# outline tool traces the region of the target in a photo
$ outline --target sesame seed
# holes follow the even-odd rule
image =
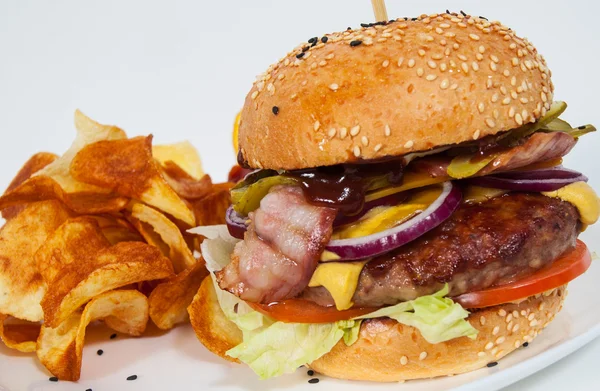
[[[438,60],[443,59],[444,55],[440,53],[436,53],[438,54],[434,54],[430,57],[432,57],[432,59]]]
[[[391,130],[389,126],[389,125],[386,124],[384,130],[385,137],[386,136],[390,136],[391,134]]]
[[[525,65],[527,68],[527,69],[531,70],[533,67],[533,65],[531,61],[529,60],[525,60]]]
[[[497,364],[498,366],[498,362],[491,362],[485,365],[489,368],[496,366]]]
[[[409,59],[407,65],[410,68],[414,67],[415,63],[415,60],[413,59]]]
[[[374,151],[377,152],[382,148],[382,144],[378,144],[374,147]]]
[[[137,379],[139,377],[136,375],[132,375],[128,377],[127,376],[126,380],[131,381],[133,381]]]
[[[279,108],[277,106],[273,106],[272,109],[272,111],[274,115],[278,115],[279,111]]]
[[[498,57],[492,54],[491,53],[490,58],[493,62],[498,63],[499,61]]]
[[[353,149],[353,153],[355,157],[359,157],[361,152],[360,148],[359,146],[355,146]]]
[[[407,141],[404,145],[404,148],[407,148],[408,149],[413,147],[414,143],[412,140]]]
[[[515,116],[515,121],[518,125],[522,125],[523,123],[523,119],[520,113],[516,113]]]
[[[339,134],[341,139],[344,139],[347,135],[348,131],[347,133],[347,128],[343,127],[344,128],[340,128]]]
[[[445,89],[449,87],[449,83],[448,79],[445,79],[440,83],[440,87],[441,89]]]
[[[496,326],[493,328],[492,335],[497,335],[499,331],[499,326]]]
[[[510,104],[511,100],[511,98],[509,97],[507,97],[503,99],[502,102],[503,105],[506,105]]]
[[[328,63],[324,60],[323,60],[319,62],[319,66],[324,66]]]
[[[441,63],[440,65],[440,69],[442,72],[446,71],[447,67],[446,63]]]
[[[468,63],[463,62],[462,64],[461,62],[461,67],[464,72],[467,73],[468,73],[469,69],[468,65],[466,64]]]
[[[525,109],[523,109],[521,113],[522,116],[524,121],[528,121],[527,120],[529,116],[529,114],[527,110]]]
[[[510,75],[510,71],[507,69],[506,68],[503,72],[503,74],[505,77],[509,77]]]
[[[505,320],[508,324],[511,320],[512,320],[513,316],[512,314],[508,314],[508,315]]]
[[[350,135],[353,137],[357,135],[360,131],[360,127],[361,126],[357,125],[353,127],[352,127],[350,131]]]
[[[360,40],[354,40],[350,42],[350,46],[353,47],[355,47],[360,45],[364,42]]]
[[[339,86],[338,84],[334,83],[332,84],[330,84],[329,87],[331,90],[336,91],[338,90]]]
[[[484,113],[483,112],[485,108],[485,106],[483,102],[480,102],[478,105],[478,110],[480,113]]]
[[[58,378],[53,376],[54,377],[50,377],[49,380],[51,382],[58,382],[59,379]]]
[[[439,35],[443,34],[443,30],[439,27],[436,27],[435,31],[437,32],[435,33],[441,34]]]
[[[498,101],[499,97],[500,96],[496,93],[494,93],[491,98],[491,102],[495,103],[496,102]]]
[[[434,61],[430,60],[427,63],[427,64],[430,68],[434,69],[438,66],[437,65]]]
[[[404,61],[404,57],[400,57],[398,60],[397,64],[399,67],[402,66],[402,65]]]
[[[313,378],[309,380],[308,379],[308,383],[312,384],[316,384],[319,383],[319,379],[317,378]]]
[[[427,356],[427,352],[423,351],[424,352],[421,352],[419,356],[419,360],[421,360],[421,361],[425,359]]]
[[[459,54],[457,56],[460,60],[465,61],[467,61],[468,58],[465,55]]]
[[[97,351],[97,355],[99,356],[102,356],[104,352],[102,349],[100,349]]]
[[[442,28],[449,28],[450,26],[449,24],[445,23],[441,23],[439,26]]]
[[[490,62],[490,68],[492,71],[496,71],[497,70],[497,66],[495,62]]]
[[[115,333],[110,335],[110,339],[115,339],[117,336],[117,334]]]
[[[472,34],[469,34],[469,38],[471,38],[473,40],[477,41],[481,38],[478,35],[474,34],[470,33]]]
[[[430,74],[426,76],[426,80],[431,81],[435,80],[437,77],[438,76],[434,74]]]
[[[516,100],[518,97],[518,96],[517,92],[513,90],[510,94],[512,98]]]
[[[492,342],[488,342],[485,346],[484,348],[485,350],[489,350],[492,349],[493,345],[493,343]]]
[[[477,62],[473,61],[471,65],[472,65],[472,69],[475,71],[478,71],[479,69],[479,64]]]
[[[512,314],[515,319],[519,318],[519,314],[517,310],[513,310]]]
[[[527,320],[531,321],[532,320],[535,318],[535,313],[531,313],[527,318]]]
[[[516,85],[516,77],[514,76],[512,76],[511,81],[511,85],[514,86]]]
[[[495,347],[491,350],[491,354],[494,355],[496,355],[497,351],[498,353],[499,347]]]
[[[316,373],[312,370],[308,370],[307,373],[308,376],[314,376],[314,373]]]
[[[317,119],[317,122],[316,120],[313,126],[314,130],[317,131],[320,127],[320,123]]]
[[[329,54],[325,57],[328,61],[329,60],[333,59],[335,55],[333,53],[331,53]]]
[[[402,365],[406,365],[408,362],[408,358],[406,356],[402,356],[400,360],[400,364]]]
[[[285,78],[285,74],[281,73],[283,74],[279,74],[277,78],[279,79],[277,80],[283,80]]]
[[[479,138],[480,134],[480,130],[478,129],[474,132],[473,137],[473,139],[476,140]]]
[[[548,101],[548,99],[546,93],[543,92],[543,90],[540,94],[541,98],[544,103]]]
[[[520,340],[516,340],[514,344],[514,347],[517,348],[519,347],[521,343]]]
[[[483,357],[485,356],[485,352],[481,351],[477,353],[478,358],[479,357]]]
[[[426,50],[420,49],[418,51],[419,56],[423,57],[424,55],[425,57],[426,52],[424,51]]]
[[[328,132],[329,133],[327,133],[330,138],[333,138],[335,136],[336,132],[337,132],[335,128],[331,128]]]
[[[366,136],[362,136],[361,141],[362,145],[366,147],[367,145],[368,147],[369,142],[368,138]]]
[[[450,87],[451,90],[456,90],[458,88],[458,84],[457,83],[453,83]]]
[[[258,91],[254,91],[251,95],[251,99],[253,99],[253,100],[257,97],[259,93]]]
[[[485,47],[482,45],[481,44],[478,48],[479,53],[483,54],[485,51]]]
[[[520,327],[519,324],[515,324],[512,330],[513,333],[519,330]]]
[[[424,72],[422,68],[419,67],[416,72],[417,76],[421,77],[422,76]]]
[[[304,58],[305,52],[301,52],[297,54],[296,57],[298,59],[302,59],[303,56]]]
[[[503,343],[503,341],[504,343],[506,338],[503,336],[500,337],[496,339],[496,344],[498,345]]]
[[[327,36],[323,36],[321,39],[322,44],[323,43],[326,43],[328,41],[328,37]]]
[[[496,124],[494,120],[490,118],[486,118],[485,122],[488,127],[492,128],[496,126]]]
[[[385,68],[389,66],[389,60],[385,60],[382,64],[383,67]]]
[[[528,342],[524,342],[522,346],[524,347],[528,347],[529,345],[529,343]]]

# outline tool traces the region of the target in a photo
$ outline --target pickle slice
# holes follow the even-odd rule
[[[251,212],[258,208],[262,199],[266,196],[272,187],[279,185],[294,185],[298,183],[296,179],[290,177],[279,175],[267,176],[255,182],[239,188],[237,186],[231,190],[232,202],[234,210],[243,216],[247,216]]]
[[[472,161],[476,156],[476,154],[461,155],[453,158],[447,169],[447,172],[450,177],[457,179],[463,179],[474,175],[486,166],[497,157],[498,154],[494,153],[484,157],[477,157],[477,161]]]

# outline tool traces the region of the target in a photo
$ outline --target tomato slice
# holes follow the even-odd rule
[[[549,266],[530,276],[513,283],[480,291],[467,293],[453,298],[454,301],[459,303],[465,308],[482,308],[519,300],[562,286],[585,272],[591,264],[591,256],[585,244],[577,239],[576,247],[556,260]],[[373,312],[380,308],[365,307],[353,308],[339,312],[334,306],[325,307],[304,299],[289,299],[279,302],[265,304],[247,303],[254,309],[276,320],[291,323],[328,323],[343,320],[347,320]]]
[[[459,303],[465,308],[480,308],[493,306],[519,300],[562,286],[585,272],[591,264],[591,256],[585,244],[581,241],[577,240],[576,247],[572,250],[564,254],[556,260],[549,266],[528,277],[509,284],[496,287],[481,291],[466,293],[453,298],[454,301]]]
[[[308,300],[302,299],[290,299],[279,302],[265,304],[247,303],[254,309],[276,320],[289,323],[329,323],[344,320],[348,320],[377,310],[378,308],[359,307],[341,311],[338,311],[335,306],[325,307]]]

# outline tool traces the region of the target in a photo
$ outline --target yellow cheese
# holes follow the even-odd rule
[[[418,173],[407,171],[409,172],[404,173],[402,184],[398,186],[387,187],[370,193],[365,196],[365,202],[369,202],[376,199],[408,190],[427,186],[444,182],[450,179],[449,177],[445,176],[435,178],[426,173]]]
[[[554,191],[546,192],[542,192],[543,195],[550,197],[554,197],[571,203],[578,209],[582,223],[587,225],[594,224],[598,219],[600,215],[600,200],[592,188],[586,182],[575,182]]]
[[[352,307],[353,304],[352,299],[358,283],[358,279],[362,269],[367,261],[359,262],[331,262],[319,264],[312,277],[309,283],[309,287],[313,287],[322,286],[329,291],[333,299],[338,310],[344,310]]]

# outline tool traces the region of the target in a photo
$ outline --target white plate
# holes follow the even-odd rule
[[[108,338],[113,332],[98,325],[89,331],[84,352],[82,376],[78,383],[48,382],[49,375],[32,356],[15,353],[0,345],[0,391],[35,390],[121,390],[149,390],[217,388],[221,390],[270,390],[285,389],[291,391],[314,390],[318,387],[334,390],[348,391],[361,389],[366,383],[334,380],[320,375],[320,384],[308,384],[309,377],[304,369],[299,369],[295,374],[261,382],[247,367],[229,363],[209,353],[196,339],[191,327],[183,326],[166,333],[150,329],[147,336],[139,339],[120,336],[112,341]],[[458,376],[403,383],[401,391],[426,390],[496,390],[519,380],[553,363],[579,348],[600,334],[600,311],[589,311],[600,306],[600,297],[597,293],[597,282],[600,278],[600,265],[595,262],[588,272],[571,284],[563,310],[545,331],[526,348],[522,348],[500,361],[498,366]],[[581,236],[589,244],[597,243],[600,236],[600,226],[594,226]],[[381,390],[397,390],[398,384],[376,384],[368,383],[369,387]],[[129,375],[137,375],[138,379],[134,381],[125,380]],[[101,357],[96,354],[99,348],[105,352]]]

